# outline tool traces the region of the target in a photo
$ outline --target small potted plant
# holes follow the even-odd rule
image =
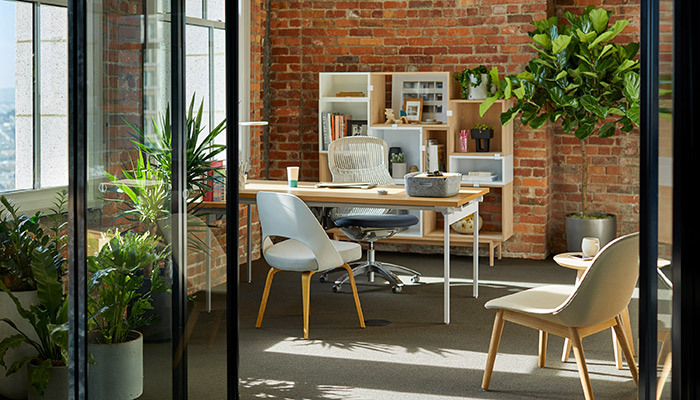
[[[26,307],[0,279],[0,290],[9,297],[16,307],[17,313],[26,324],[19,326],[20,319],[11,319],[5,316],[0,317],[0,324],[6,325],[12,328],[15,334],[0,341],[0,365],[4,365],[8,375],[20,373],[25,365],[28,366],[29,381],[27,391],[29,400],[42,399],[68,399],[67,343],[68,337],[68,300],[63,290],[64,286],[61,281],[63,258],[60,254],[56,254],[50,247],[39,246],[33,250],[31,268],[38,294],[38,301]],[[25,357],[10,363],[7,356],[8,350],[17,348],[25,343],[34,349],[34,355]]]
[[[392,173],[392,177],[395,179],[403,179],[407,169],[403,153],[395,153],[391,155]]]
[[[115,400],[138,398],[143,392],[143,335],[136,330],[155,321],[155,315],[145,313],[152,308],[152,294],[159,292],[165,292],[169,290],[157,270],[169,254],[169,250],[161,247],[158,237],[152,236],[147,232],[142,234],[132,232],[122,233],[117,231],[105,233],[112,238],[94,255],[88,257],[88,270],[90,274],[88,282],[88,310],[91,316],[90,323],[90,338],[88,348],[95,361],[89,372],[89,391],[97,398],[107,398]],[[152,268],[148,291],[141,290],[146,280],[142,271]]]
[[[490,141],[493,137],[494,127],[479,123],[473,127],[470,131],[470,136],[475,140],[477,152],[488,152],[490,148]]]
[[[0,316],[14,323],[15,327],[5,324],[0,324],[0,342],[17,333],[17,329],[28,333],[30,340],[38,340],[29,321],[20,315],[13,300],[15,297],[21,306],[28,309],[31,304],[38,304],[37,282],[32,269],[32,258],[35,249],[51,252],[56,259],[57,272],[61,267],[62,259],[60,255],[66,242],[66,236],[62,235],[64,206],[66,202],[65,192],[60,192],[49,215],[38,212],[31,216],[24,214],[5,196],[0,196],[0,281],[12,294],[12,296],[0,290]],[[28,389],[26,366],[22,366],[20,371],[7,375],[0,372],[0,395],[12,399],[26,398]],[[29,341],[7,350],[4,356],[5,366],[9,368],[15,362],[28,357],[36,356],[36,351]]]
[[[461,94],[463,99],[476,100],[482,100],[487,98],[491,93],[492,82],[487,68],[483,64],[471,69],[466,68],[461,72],[455,74],[455,78],[459,83],[462,89]]]

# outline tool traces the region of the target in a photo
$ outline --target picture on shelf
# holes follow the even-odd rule
[[[366,120],[347,120],[348,132],[347,131],[348,136],[367,136],[367,129],[368,125]]]
[[[423,107],[423,98],[409,98],[404,100],[404,106],[403,108],[406,114],[406,117],[409,123],[420,123],[422,119]]]

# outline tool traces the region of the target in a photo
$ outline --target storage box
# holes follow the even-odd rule
[[[456,195],[459,192],[462,174],[458,173],[444,173],[438,176],[430,175],[425,172],[415,172],[405,175],[405,188],[408,195],[414,197],[448,197]]]

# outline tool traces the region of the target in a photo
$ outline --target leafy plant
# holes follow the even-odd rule
[[[391,156],[391,162],[394,163],[403,163],[404,161],[404,154],[402,153],[393,153]]]
[[[67,365],[67,339],[68,303],[56,265],[57,260],[53,250],[48,247],[38,246],[33,249],[32,255],[31,268],[38,294],[39,304],[24,308],[14,294],[4,283],[0,280],[0,290],[4,291],[15,304],[19,315],[30,324],[38,339],[34,340],[30,337],[30,333],[20,330],[15,322],[5,317],[0,317],[0,321],[9,325],[17,334],[8,337],[0,342],[0,363],[6,370],[6,376],[18,372],[27,362],[33,362],[37,367],[31,375],[31,383],[42,396],[49,380],[49,367],[59,365]],[[9,366],[5,364],[4,358],[7,350],[17,348],[24,343],[29,344],[37,351],[37,355],[21,358]],[[60,264],[64,263],[64,258],[59,258]]]
[[[477,124],[471,129],[480,130],[494,130],[494,127],[481,123]]]
[[[159,239],[147,233],[140,234],[129,232],[122,234],[118,231],[106,233],[113,236],[102,248],[97,255],[88,256],[88,270],[91,275],[88,281],[88,313],[93,316],[90,322],[91,330],[96,333],[95,340],[99,343],[121,343],[126,341],[131,331],[154,322],[156,315],[146,316],[146,311],[152,309],[152,294],[156,292],[164,292],[169,290],[158,272],[150,274],[150,289],[145,292],[140,290],[145,283],[144,273],[147,269],[159,265],[169,254],[169,250],[160,248]]]
[[[616,21],[610,26],[610,11],[590,6],[584,9],[581,15],[575,15],[569,12],[564,13],[565,22],[559,23],[557,17],[532,22],[536,29],[529,33],[534,43],[528,44],[537,50],[537,55],[532,58],[522,73],[505,77],[501,82],[495,67],[489,73],[497,87],[496,93],[481,104],[480,111],[482,117],[497,99],[517,98],[516,104],[501,115],[501,121],[505,126],[520,114],[522,124],[536,129],[548,122],[560,122],[564,132],[573,133],[580,141],[582,159],[581,180],[581,215],[586,216],[590,214],[587,207],[588,161],[586,154],[586,141],[593,133],[602,138],[612,137],[618,130],[629,133],[640,121],[640,90],[639,61],[635,60],[640,44],[635,42],[624,45],[616,44],[612,40],[626,28],[630,21],[622,19]]]
[[[66,202],[66,191],[58,193],[52,212],[48,218],[52,221],[52,225],[47,228],[42,226],[42,213],[38,212],[31,216],[20,213],[19,208],[3,195],[0,199],[0,279],[9,290],[17,291],[36,290],[36,284],[33,274],[31,265],[33,254],[35,249],[42,247],[51,252],[55,261],[55,266],[59,275],[62,262],[62,254],[68,238],[60,233],[65,223],[62,219]]]
[[[486,66],[480,65],[472,69],[466,68],[460,72],[455,74],[455,78],[459,83],[462,89],[462,98],[464,99],[468,98],[470,87],[478,87],[482,82],[482,74],[487,74],[487,92],[491,92],[493,84],[492,82],[492,78]],[[471,76],[475,77],[473,81],[471,80]]]

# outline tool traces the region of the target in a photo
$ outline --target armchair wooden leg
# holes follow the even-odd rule
[[[564,342],[562,355],[561,362],[567,362],[570,354],[571,348],[571,343],[569,339],[570,338],[564,338]]]
[[[485,390],[488,390],[496,356],[502,333],[504,324],[504,310],[499,309],[495,317],[491,338],[490,343],[488,356],[481,387]]]
[[[669,331],[664,332],[659,332],[659,338],[662,342],[658,360],[658,363],[663,365],[663,368],[657,383],[657,392],[656,399],[659,400],[661,397],[666,381],[671,371],[672,365],[672,359],[671,336]]]
[[[546,360],[546,352],[548,333],[545,331],[539,330],[539,345],[538,358],[539,356],[538,366],[544,369]]]
[[[569,328],[570,339],[577,365],[584,394],[586,400],[593,400],[594,398],[592,391],[592,387],[588,373],[586,362],[582,346],[581,338],[577,328]]]
[[[616,323],[613,327],[617,335],[617,338],[621,344],[622,350],[626,358],[633,378],[636,385],[638,385],[638,370],[632,352],[631,347],[625,333],[619,315],[614,318]]]
[[[275,268],[271,268],[268,273],[259,310],[259,312],[256,324],[256,328],[260,328],[265,310],[273,278],[276,273],[281,270]]]
[[[356,307],[358,316],[360,321],[360,326],[365,329],[365,323],[361,306],[356,286],[355,281],[351,267],[346,263],[343,266],[347,271],[351,286]]]
[[[302,289],[303,311],[303,327],[304,339],[308,339],[309,326],[310,304],[310,288],[311,278],[315,271],[307,271],[302,273]]]

